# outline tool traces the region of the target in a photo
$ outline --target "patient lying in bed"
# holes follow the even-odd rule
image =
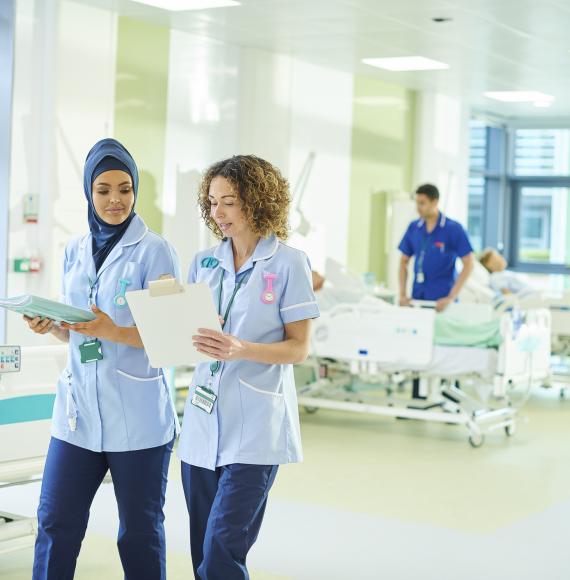
[[[327,268],[328,272],[326,278],[317,271],[312,270],[312,285],[319,305],[319,309],[323,312],[331,309],[340,304],[359,304],[363,303],[384,304],[384,302],[373,296],[360,278],[348,272],[344,267],[327,258]]]
[[[518,294],[531,292],[535,290],[524,278],[524,276],[511,271],[507,270],[507,263],[504,257],[496,250],[492,248],[487,248],[481,254],[479,258],[480,262],[490,274],[489,281],[490,288],[497,293],[506,294]]]

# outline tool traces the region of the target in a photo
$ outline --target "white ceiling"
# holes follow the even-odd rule
[[[570,117],[570,0],[243,0],[240,7],[178,13],[168,12],[126,0],[78,0],[86,3],[115,10],[123,14],[144,19],[226,42],[290,54],[307,61],[351,72],[367,74],[416,89],[432,89],[464,97],[476,108],[505,116]],[[361,63],[362,57],[424,56],[450,64],[450,70],[403,73],[382,71]],[[553,95],[556,99],[550,109],[537,109],[531,104],[503,104],[484,98],[484,91],[537,90]],[[452,22],[434,23],[433,17],[452,17]]]

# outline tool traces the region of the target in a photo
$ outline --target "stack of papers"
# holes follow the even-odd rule
[[[0,299],[0,307],[2,307],[32,318],[39,317],[44,318],[48,318],[56,322],[66,322],[72,324],[80,322],[87,322],[95,319],[96,317],[91,311],[71,306],[55,301],[49,300],[33,295],[24,295],[16,297]]]

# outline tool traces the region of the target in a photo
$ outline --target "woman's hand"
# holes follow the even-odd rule
[[[91,308],[92,312],[96,315],[96,319],[92,321],[72,324],[62,322],[61,327],[83,335],[96,337],[102,339],[114,341],[119,327],[118,327],[108,315],[93,305]]]
[[[24,319],[28,324],[29,328],[35,333],[43,335],[51,332],[54,326],[54,321],[48,318],[43,318],[39,317],[31,318],[24,315]]]
[[[68,342],[69,338],[69,331],[54,323],[53,320],[46,318],[42,319],[41,317],[31,318],[24,315],[24,318],[28,324],[29,328],[35,333],[44,335],[49,333],[62,342]]]
[[[193,345],[199,352],[211,356],[214,360],[229,361],[247,358],[248,346],[250,344],[231,335],[216,331],[200,328],[197,335],[193,335]]]

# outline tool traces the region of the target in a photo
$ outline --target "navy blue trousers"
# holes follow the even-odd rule
[[[120,520],[118,536],[118,548],[125,575],[125,580],[162,580],[166,578],[166,557],[163,508],[167,481],[167,474],[173,443],[149,449],[124,452],[95,452],[52,438],[49,447],[43,477],[38,514],[38,536],[36,541],[33,574],[33,580],[70,580],[74,577],[76,562],[87,526],[90,507],[96,492],[108,470],[111,472]]]
[[[268,494],[277,473],[278,466],[232,464],[218,468],[214,471],[190,465],[182,462],[182,479],[190,520],[190,539],[192,560],[195,578],[201,580],[248,580],[249,576],[246,565],[246,559],[248,552],[256,540],[263,520]]]

